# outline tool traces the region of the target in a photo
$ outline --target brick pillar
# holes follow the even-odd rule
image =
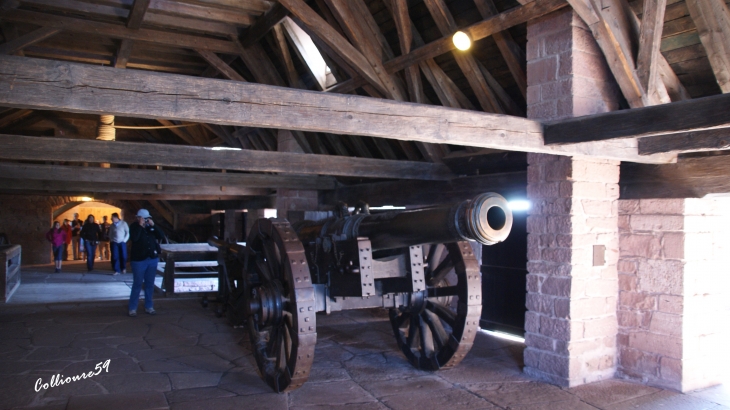
[[[618,286],[616,266],[618,259],[618,197],[619,163],[614,161],[572,158],[540,154],[528,154],[528,197],[532,203],[528,223],[528,259],[525,368],[526,373],[558,385],[571,386],[611,378],[615,375],[617,322],[616,313]],[[589,30],[571,9],[556,12],[528,24],[527,65],[528,93],[528,118],[542,120],[552,120],[615,110],[618,106],[618,90],[604,59]]]
[[[726,262],[727,249],[730,230],[730,201],[718,199],[661,199],[657,200],[620,200],[620,259],[619,264],[620,294],[618,311],[619,325],[619,360],[618,375],[660,387],[686,391],[711,386],[721,382],[722,365],[730,358],[722,347],[730,341],[726,328],[718,318],[728,317],[730,310],[723,293],[728,294],[730,271]]]
[[[302,219],[304,211],[316,211],[318,208],[318,191],[312,190],[278,189],[276,200],[277,217],[289,219],[292,223]],[[284,152],[293,152],[302,153],[303,151],[294,138],[290,130],[278,130],[277,139],[278,150]]]

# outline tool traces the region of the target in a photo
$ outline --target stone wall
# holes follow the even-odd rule
[[[528,159],[528,196],[532,204],[527,224],[528,236],[528,258],[526,331],[525,372],[558,385],[572,386],[613,377],[615,370],[616,344],[616,308],[618,288],[616,265],[618,258],[618,163],[609,161],[589,161],[549,155],[529,154]]]
[[[729,204],[727,200],[713,199],[660,199],[656,200],[620,200],[620,259],[619,264],[620,294],[618,311],[619,325],[619,376],[638,380],[652,385],[686,391],[717,384],[723,355],[721,347],[725,329],[714,318],[718,315],[726,315],[723,309],[723,293],[727,293],[730,270],[723,259],[727,253]]]
[[[528,198],[532,203],[527,223],[528,237],[528,258],[525,372],[555,384],[572,386],[613,377],[616,363],[616,308],[618,288],[616,269],[618,250],[617,208],[619,167],[617,162],[583,159],[537,154],[528,154]],[[528,23],[527,63],[528,95],[528,118],[538,120],[554,120],[615,110],[618,106],[619,92],[602,54],[589,30],[569,7]]]

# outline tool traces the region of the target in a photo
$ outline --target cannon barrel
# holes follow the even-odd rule
[[[208,239],[208,244],[213,247],[220,249],[226,249],[232,253],[244,255],[246,248],[243,246],[236,243],[229,243],[224,240],[218,238],[214,236]]]
[[[301,241],[306,243],[315,241],[318,237],[333,236],[342,239],[353,239],[359,237],[368,237],[374,250],[393,249],[421,244],[444,243],[466,240],[476,241],[486,245],[492,245],[506,239],[512,227],[512,214],[505,199],[496,193],[484,193],[473,199],[450,205],[433,207],[409,211],[383,213],[379,214],[358,214],[343,218],[330,218],[319,222],[303,221],[294,226]]]

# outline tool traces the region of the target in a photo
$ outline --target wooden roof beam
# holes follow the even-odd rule
[[[57,28],[46,27],[42,27],[27,34],[12,40],[7,41],[0,45],[0,54],[14,54],[24,48],[44,40],[60,32],[61,30]]]
[[[285,6],[298,21],[310,31],[316,34],[319,39],[326,44],[345,61],[361,76],[380,92],[385,95],[391,95],[393,91],[386,86],[382,81],[378,73],[376,73],[367,58],[334,29],[302,0],[280,0],[280,3]]]
[[[241,35],[240,40],[241,44],[245,47],[248,47],[263,38],[267,33],[281,22],[289,13],[289,11],[279,3],[275,3],[263,16],[259,17],[255,23],[251,26]]]
[[[515,26],[540,17],[562,8],[568,5],[565,0],[539,0],[511,9],[462,29],[474,42]],[[420,47],[414,49],[409,53],[395,58],[384,63],[384,66],[388,73],[392,73],[402,70],[411,65],[419,63],[429,58],[433,58],[455,49],[451,36],[447,36]],[[339,84],[328,91],[343,93],[356,89],[361,81],[361,78],[353,78],[347,82]]]
[[[10,135],[0,135],[0,158],[12,160],[61,161],[80,161],[118,164],[175,167],[257,172],[276,172],[293,174],[349,176],[368,178],[391,178],[437,180],[450,179],[453,175],[444,165],[419,162],[386,160],[266,151],[236,150],[227,149],[219,150],[203,147],[141,143],[113,142],[92,140],[84,141],[83,148],[79,147],[78,140],[53,138],[29,137]],[[139,151],[154,152],[154,155],[140,156]]]
[[[542,123],[523,118],[355,96],[304,91],[264,85],[168,74],[152,73],[139,70],[127,70],[13,56],[0,56],[0,105],[31,109],[57,110],[93,114],[110,114],[135,118],[164,118],[172,120],[320,132],[369,136],[401,140],[440,143],[518,151],[591,156],[645,162],[664,162],[673,160],[671,156],[639,157],[635,142],[626,141],[553,147],[543,145]],[[717,115],[730,115],[728,110]]]
[[[705,49],[717,82],[723,93],[730,93],[730,11],[724,1],[710,0],[687,0],[687,5],[692,19],[697,27],[701,42]]]
[[[133,183],[137,184],[195,186],[220,186],[244,188],[267,188],[274,189],[279,188],[325,190],[336,189],[337,181],[331,177],[263,174],[224,173],[215,172],[167,170],[153,170],[118,168],[96,168],[91,172],[80,172],[82,168],[75,166],[40,165],[0,162],[0,173],[4,178],[27,180],[71,181],[116,184]]]
[[[727,155],[718,155],[716,156],[689,158],[682,158],[675,164],[655,165],[622,163],[620,173],[620,199],[669,198],[702,198],[709,194],[730,194],[730,161]]]

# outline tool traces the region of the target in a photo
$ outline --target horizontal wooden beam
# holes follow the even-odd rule
[[[639,153],[642,155],[648,155],[656,153],[675,152],[680,153],[721,150],[730,149],[730,128],[717,128],[711,129],[660,135],[641,138],[638,140],[639,146]]]
[[[224,197],[233,196],[237,197],[246,196],[259,196],[271,194],[269,189],[255,188],[226,187],[223,191],[221,187],[205,186],[164,185],[160,190],[157,185],[146,183],[117,183],[113,184],[92,182],[46,180],[23,180],[21,184],[17,179],[7,178],[3,174],[0,178],[0,189],[4,190],[37,191],[43,191],[92,196],[97,193],[122,193],[156,195],[168,195],[209,196]]]
[[[503,31],[515,26],[540,17],[569,5],[565,0],[541,0],[531,2],[525,5],[511,9],[461,29],[469,35],[473,42]],[[428,59],[436,57],[456,49],[453,43],[452,36],[445,36],[440,39],[414,49],[409,53],[395,58],[384,63],[385,70],[391,74]],[[358,77],[332,87],[329,91],[345,93],[356,89],[358,84],[362,84],[362,80]]]
[[[344,187],[325,193],[322,198],[325,205],[335,205],[339,200],[352,205],[361,200],[366,202],[373,206],[391,205],[396,206],[424,206],[453,203],[469,199],[486,192],[495,192],[504,196],[508,199],[526,199],[527,175],[525,171],[456,178],[450,181],[433,181],[426,183],[419,181],[398,181],[363,184]]]
[[[543,144],[541,123],[523,118],[349,95],[331,94],[231,81],[92,66],[80,64],[12,56],[0,56],[0,105],[22,108],[66,111],[93,114],[111,114],[128,117],[176,120],[227,125],[286,129],[460,145],[518,151],[587,156],[628,161],[655,163],[672,162],[672,155],[638,156],[635,140],[550,147]],[[448,177],[438,165],[413,162],[384,162],[367,159],[321,157],[305,156],[292,158],[293,163],[281,163],[279,168],[271,166],[284,157],[272,157],[272,162],[260,158],[257,163],[246,164],[242,170],[252,171],[309,173],[333,175],[357,175],[367,177],[393,177],[413,179],[443,179]],[[239,158],[256,154],[238,152]],[[280,152],[266,155],[286,155]],[[101,162],[115,162],[113,158]]]
[[[624,138],[634,138],[644,136],[686,131],[721,126],[730,126],[730,93],[660,105],[579,117],[545,124],[544,137],[546,144],[568,144]]]
[[[676,164],[654,165],[625,163],[621,164],[620,193],[620,199],[669,198],[701,198],[709,194],[730,194],[730,157],[726,155],[712,156],[680,159]]]
[[[55,161],[73,161],[136,165],[175,167],[258,172],[278,172],[285,173],[385,178],[422,179],[449,179],[453,176],[445,165],[420,162],[395,161],[361,158],[352,158],[323,155],[244,150],[215,150],[214,148],[159,144],[88,140],[81,141],[73,139],[30,137],[0,134],[0,158],[10,160]]]
[[[93,182],[115,184],[140,183],[166,185],[199,186],[250,188],[279,188],[325,190],[336,189],[337,183],[334,178],[328,177],[258,174],[157,170],[130,169],[116,168],[98,168],[71,166],[45,165],[36,165],[17,163],[0,163],[0,175],[5,178],[19,179],[61,181]]]

